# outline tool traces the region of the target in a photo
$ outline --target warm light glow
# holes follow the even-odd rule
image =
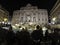
[[[55,17],[51,20],[55,21],[56,19],[56,17]]]
[[[7,24],[6,21],[5,24]]]
[[[48,29],[45,27],[42,28],[43,32],[44,31]]]
[[[14,27],[13,25],[12,28],[16,29],[15,25]]]
[[[21,27],[25,29],[25,27],[23,26]]]
[[[22,30],[22,28],[19,29]]]
[[[29,24],[32,25],[34,23],[30,22]]]
[[[4,21],[7,21],[9,19],[5,18],[4,17]]]
[[[52,22],[50,23],[55,24],[56,20],[56,17],[54,17],[53,19],[52,17]]]
[[[8,24],[11,24],[9,21]]]
[[[19,26],[19,24],[14,24],[17,26]]]
[[[55,22],[52,22],[52,24],[55,24]]]
[[[2,23],[4,24],[4,20]]]

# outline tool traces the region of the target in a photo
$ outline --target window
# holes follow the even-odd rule
[[[45,13],[42,12],[41,14],[43,15]]]
[[[47,18],[44,20],[47,21]]]
[[[36,18],[34,16],[33,18],[33,22],[36,22]]]
[[[47,13],[44,14],[47,15]]]
[[[23,17],[21,17],[21,22],[23,22]]]
[[[41,19],[37,20],[40,21],[40,20]]]
[[[37,9],[36,12],[37,13],[38,13]]]
[[[44,24],[43,22],[42,25]]]
[[[20,16],[20,11],[19,14]]]
[[[33,15],[36,15],[36,13],[33,13]]]
[[[44,21],[43,17],[42,20],[43,21]]]
[[[40,15],[40,12],[38,12],[38,15]]]

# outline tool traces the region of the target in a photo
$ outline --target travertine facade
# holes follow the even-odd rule
[[[24,23],[24,24],[27,23],[39,24],[42,25],[43,23],[43,25],[48,23],[48,13],[46,9],[38,9],[37,6],[33,6],[29,4],[27,5],[25,6],[27,7],[21,7],[20,10],[17,10],[13,12],[12,25]]]

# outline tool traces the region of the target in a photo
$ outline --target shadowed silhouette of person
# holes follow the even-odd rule
[[[33,41],[33,45],[40,45],[41,40],[42,36],[42,28],[41,30],[39,25],[37,25],[36,27],[36,31],[35,29],[31,34],[32,39]]]
[[[7,41],[7,45],[13,45],[15,40],[15,35],[13,31],[12,32],[12,28],[11,25],[7,33],[6,38]]]
[[[21,33],[18,31],[17,30],[16,37],[16,45],[20,45],[21,43]]]
[[[27,32],[27,27],[25,30],[24,27],[20,33],[21,33],[21,45],[30,45],[30,35],[28,31]]]
[[[57,41],[58,43],[58,33],[56,28],[55,27],[54,32],[52,35],[52,45],[58,45]]]
[[[6,30],[1,27],[0,28],[0,45],[6,41],[6,31],[8,30]]]

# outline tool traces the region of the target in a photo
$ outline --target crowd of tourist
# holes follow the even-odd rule
[[[54,33],[49,33],[48,30],[46,30],[45,35],[44,37],[42,29],[38,26],[40,25],[36,26],[36,30],[35,30],[31,33],[28,32],[26,27],[26,29],[23,28],[21,31],[17,31],[15,34],[13,31],[11,25],[9,30],[4,29],[0,27],[0,45],[60,45],[60,33],[59,29],[54,29],[52,32]]]

